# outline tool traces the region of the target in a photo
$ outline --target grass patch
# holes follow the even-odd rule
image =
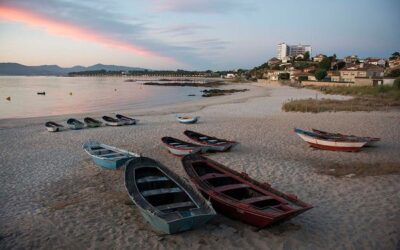
[[[310,86],[309,88],[321,91],[326,94],[349,95],[355,97],[349,100],[315,99],[309,99],[293,100],[283,104],[282,109],[287,112],[310,112],[314,113],[332,111],[334,112],[339,111],[387,111],[400,108],[400,89],[396,86],[340,86],[320,87]]]
[[[369,163],[353,163],[349,164],[335,164],[331,166],[327,167],[322,170],[318,171],[318,173],[333,176],[340,178],[345,177],[349,178],[356,177],[376,176],[392,174],[400,174],[400,167],[399,163],[373,163],[375,164]]]

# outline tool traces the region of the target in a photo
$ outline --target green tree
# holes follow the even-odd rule
[[[309,61],[310,59],[310,55],[309,51],[306,51],[304,54],[304,59],[305,61]]]
[[[400,52],[394,52],[390,58],[388,59],[393,60],[397,58],[400,57]]]
[[[317,80],[321,80],[325,78],[327,75],[327,71],[323,69],[318,69],[317,71],[316,69],[315,76]]]
[[[281,73],[278,75],[278,79],[281,80],[289,80],[290,76],[290,74],[288,73]]]
[[[318,65],[318,68],[326,70],[329,70],[331,66],[332,58],[328,57],[324,58],[323,59]]]

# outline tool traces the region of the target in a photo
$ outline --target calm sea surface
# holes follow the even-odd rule
[[[31,77],[9,76],[0,76],[0,118],[14,118],[35,117],[66,114],[73,113],[82,113],[102,111],[106,112],[129,109],[154,107],[186,101],[200,98],[200,91],[205,88],[148,86],[141,84],[146,81],[125,82],[126,78],[112,77],[96,78],[98,77]],[[46,95],[37,95],[37,92],[46,92]],[[197,94],[194,97],[188,96],[190,94]],[[12,97],[9,102],[6,97]]]

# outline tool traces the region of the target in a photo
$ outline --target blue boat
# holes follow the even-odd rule
[[[111,146],[100,143],[96,141],[90,140],[83,145],[83,149],[91,156],[96,165],[100,166],[106,169],[115,170],[123,165],[129,160],[136,157],[138,157],[141,155],[127,151]]]
[[[84,128],[84,123],[83,123],[80,121],[76,119],[72,118],[71,118],[67,120],[68,127],[73,130],[76,130]]]
[[[131,159],[127,165],[125,171],[125,185],[130,196],[139,209],[144,218],[154,227],[160,231],[169,234],[173,234],[193,229],[203,225],[216,215],[216,213],[209,202],[206,200],[178,176],[160,163],[152,159],[144,157]]]

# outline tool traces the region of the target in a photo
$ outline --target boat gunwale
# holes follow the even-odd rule
[[[219,202],[234,208],[239,208],[249,213],[263,217],[270,216],[271,220],[279,220],[282,218],[292,214],[301,213],[314,207],[313,206],[298,199],[290,196],[273,188],[267,183],[261,183],[251,178],[246,174],[242,174],[234,170],[228,168],[219,163],[212,160],[206,157],[192,154],[182,158],[182,161],[184,168],[192,181],[201,191],[206,193],[210,198],[218,201]],[[218,192],[213,189],[214,188],[205,182],[207,181],[202,181],[194,169],[193,164],[188,165],[184,163],[190,157],[198,157],[203,160],[198,160],[198,162],[206,162],[217,170],[236,180],[240,181],[242,183],[249,184],[249,188],[252,188],[264,195],[268,192],[272,193],[275,200],[277,195],[279,197],[278,201],[284,205],[281,199],[286,199],[300,208],[294,208],[290,211],[280,211],[279,214],[264,211],[250,204],[243,203],[239,200],[227,195],[222,192]],[[189,167],[194,174],[193,177],[188,170]],[[238,206],[238,203],[243,204]],[[190,160],[192,162],[196,161]],[[245,182],[239,180],[241,179]]]
[[[127,186],[127,175],[128,167],[133,161],[137,161],[137,164],[142,164],[143,159],[152,165],[141,167],[151,167],[156,168],[166,176],[170,180],[174,182],[190,199],[196,206],[196,209],[205,211],[201,213],[193,215],[191,213],[190,218],[194,218],[208,216],[215,216],[216,213],[210,202],[209,202],[200,194],[180,177],[159,162],[153,159],[145,157],[139,157],[128,161],[126,165],[125,173],[124,177],[125,183],[125,187],[132,201],[142,210],[147,211],[156,216],[170,223],[187,219],[190,217],[184,217],[180,216],[177,219],[169,220],[163,217],[169,214],[180,213],[177,211],[167,213],[160,210],[148,202],[146,198],[142,195],[137,186],[136,178],[134,171],[133,174],[135,190],[134,189],[132,195]],[[136,200],[135,197],[140,198],[140,200]]]

